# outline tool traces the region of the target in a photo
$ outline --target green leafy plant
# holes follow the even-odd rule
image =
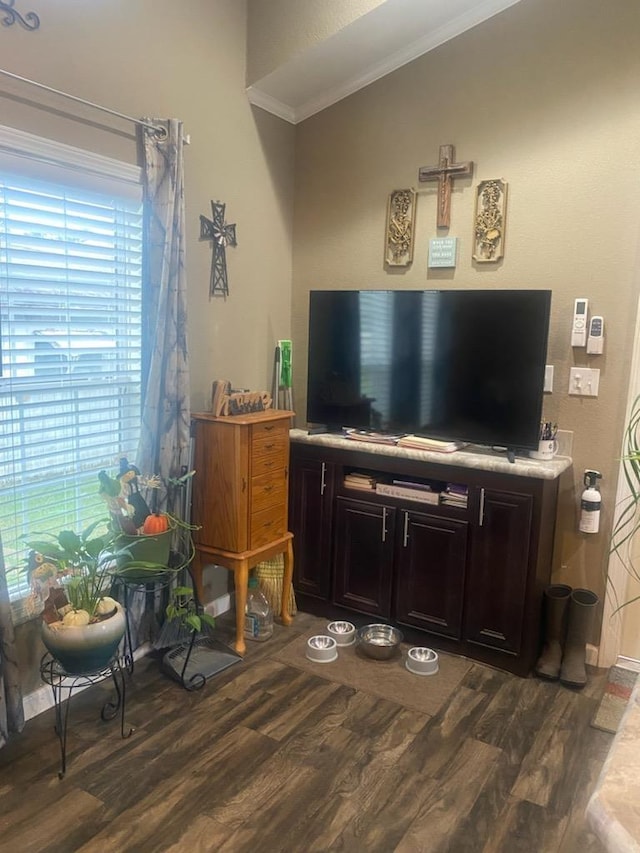
[[[624,434],[622,462],[623,473],[628,491],[618,508],[610,539],[609,555],[615,555],[631,578],[640,583],[640,572],[635,564],[631,550],[632,543],[640,528],[640,396],[633,402]],[[626,606],[640,599],[640,594],[621,602],[611,579],[609,577],[608,582],[616,603],[614,614]]]
[[[200,611],[192,587],[178,586],[173,591],[172,601],[167,605],[166,612],[167,619],[185,627],[190,632],[201,633],[204,624],[214,627],[215,619],[211,615]]]
[[[26,557],[26,569],[30,580],[42,581],[45,587],[61,587],[73,609],[86,611],[92,619],[96,616],[100,600],[107,595],[111,580],[109,571],[113,561],[111,546],[114,541],[114,534],[107,519],[101,519],[94,522],[79,534],[70,530],[63,530],[56,534],[46,533],[33,534],[38,538],[23,537],[30,554]]]

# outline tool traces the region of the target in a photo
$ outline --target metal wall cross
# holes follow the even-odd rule
[[[472,176],[474,163],[470,161],[455,164],[455,150],[453,145],[442,145],[439,149],[439,161],[437,166],[429,167],[423,167],[419,169],[419,181],[424,182],[438,180],[438,206],[437,227],[449,228],[450,222],[451,191],[454,177]]]
[[[226,204],[212,201],[212,220],[200,214],[200,240],[208,239],[213,241],[213,254],[210,284],[210,296],[220,295],[227,296],[229,292],[226,262],[226,245],[237,246],[236,233],[236,225],[224,223]]]

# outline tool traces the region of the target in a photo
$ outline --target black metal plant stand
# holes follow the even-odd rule
[[[134,665],[133,645],[130,618],[130,594],[141,591],[155,595],[156,590],[167,588],[176,575],[176,570],[168,567],[166,571],[161,571],[141,577],[128,577],[122,574],[114,574],[112,579],[114,585],[121,585],[123,592],[123,605],[125,612],[126,625],[123,652],[121,661],[129,674],[133,674]]]
[[[114,683],[116,694],[116,700],[106,702],[101,711],[101,720],[106,721],[113,719],[120,711],[122,739],[130,737],[135,729],[131,728],[126,732],[124,719],[125,711],[126,693],[125,674],[126,670],[120,658],[116,656],[103,668],[85,673],[68,673],[57,660],[47,652],[41,660],[40,671],[42,680],[52,688],[55,708],[55,730],[59,740],[61,755],[61,768],[58,775],[61,780],[66,772],[66,755],[68,720],[72,693],[74,689],[87,687],[111,677]]]
[[[212,637],[199,635],[194,631],[188,641],[166,652],[162,660],[162,668],[164,672],[179,682],[183,688],[189,691],[199,690],[204,686],[208,678],[221,672],[233,664],[242,661],[242,657],[223,643]]]

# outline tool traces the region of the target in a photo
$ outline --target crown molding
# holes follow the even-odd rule
[[[294,125],[300,120],[297,116],[296,112],[293,108],[274,97],[264,92],[254,85],[246,89],[247,96],[250,103]]]
[[[297,124],[400,68],[515,4],[521,0],[485,0],[434,30],[427,33],[399,50],[394,52],[382,60],[363,69],[362,73],[345,80],[339,85],[312,95],[309,99],[298,105],[287,104],[260,88],[261,81],[256,82],[247,90],[250,102],[292,123]],[[291,73],[300,72],[299,58],[291,67]],[[264,78],[264,85],[269,86],[268,78]],[[280,72],[286,72],[286,66],[281,66]]]

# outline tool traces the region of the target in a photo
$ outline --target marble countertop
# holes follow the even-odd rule
[[[509,462],[505,454],[477,445],[467,445],[463,449],[448,453],[412,449],[390,445],[348,439],[336,434],[324,434],[309,435],[306,429],[291,429],[290,438],[292,442],[309,444],[353,451],[359,450],[373,452],[381,455],[427,462],[452,465],[539,479],[555,479],[572,465],[571,457],[558,455],[548,461],[539,461],[523,456],[516,456],[513,463]]]
[[[586,812],[588,823],[610,853],[638,853],[640,849],[640,680],[633,691],[616,735],[602,770],[595,790],[588,804]]]

